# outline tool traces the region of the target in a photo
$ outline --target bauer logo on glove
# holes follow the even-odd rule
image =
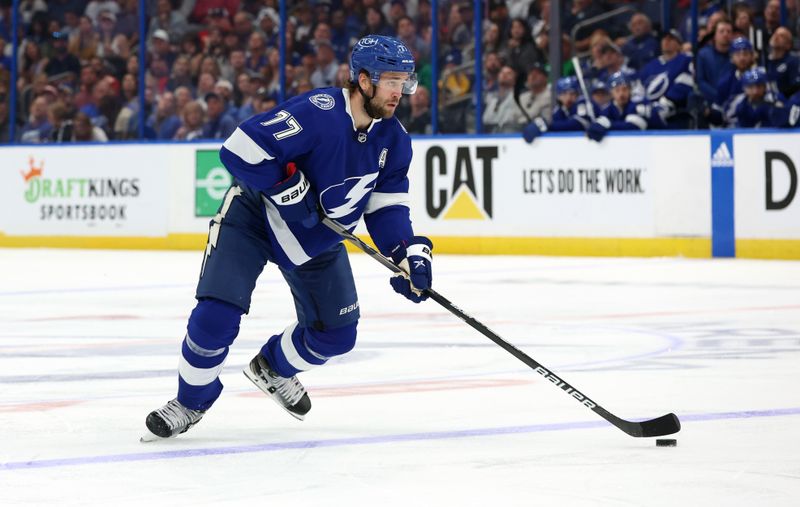
[[[303,172],[296,168],[295,163],[289,163],[286,168],[287,178],[272,188],[265,192],[265,197],[277,206],[277,210],[283,220],[290,222],[299,222],[306,227],[312,227],[318,223],[317,196]]]
[[[397,274],[390,279],[390,283],[395,291],[403,295],[408,299],[416,303],[423,301],[429,297],[424,291],[432,286],[432,279],[431,263],[432,259],[432,243],[427,237],[416,236],[401,243],[394,248],[391,253],[392,259],[403,272]]]
[[[303,174],[304,173],[300,172],[300,181],[293,187],[279,194],[272,196],[278,205],[292,205],[302,200],[310,187],[310,184]]]

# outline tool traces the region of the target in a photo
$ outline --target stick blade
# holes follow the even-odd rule
[[[681,430],[681,422],[674,413],[670,413],[658,418],[638,423],[641,429],[640,437],[655,437],[674,434]]]

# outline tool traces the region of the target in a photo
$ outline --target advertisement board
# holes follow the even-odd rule
[[[9,212],[0,213],[0,231],[8,235],[87,236],[161,236],[168,234],[169,175],[159,160],[167,146],[155,146],[145,150],[136,146],[98,146],[82,147],[75,145],[68,147],[34,146],[4,148],[2,155],[3,169],[0,173],[0,201]]]
[[[561,237],[610,237],[649,238],[664,236],[710,236],[710,222],[706,214],[710,197],[706,139],[688,136],[645,136],[632,143],[631,138],[610,136],[601,144],[577,137],[537,139],[531,146],[520,139],[442,140],[421,140],[413,143],[415,153],[410,173],[414,224],[433,235],[462,235]],[[658,207],[668,208],[669,212],[659,211]]]
[[[734,189],[735,201],[735,233],[737,239],[800,239],[800,192],[798,192],[798,178],[800,174],[800,140],[796,134],[775,134],[768,136],[739,134],[734,137],[736,157]]]
[[[413,138],[414,157],[408,172],[414,229],[435,239],[439,253],[549,254],[556,255],[665,255],[800,258],[800,133],[746,132],[727,130],[698,133],[672,132],[609,135],[599,144],[578,135],[543,136],[530,145],[517,136],[457,136]],[[0,203],[0,245],[120,248],[203,248],[211,219],[232,179],[219,160],[219,142],[179,143],[3,146],[0,153]]]

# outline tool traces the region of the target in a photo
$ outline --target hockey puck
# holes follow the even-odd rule
[[[675,439],[657,439],[656,442],[656,446],[661,447],[676,447],[677,445],[677,440]]]

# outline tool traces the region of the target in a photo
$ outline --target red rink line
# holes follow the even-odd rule
[[[138,320],[146,318],[140,315],[71,315],[69,316],[47,317],[28,318],[26,319],[18,319],[22,321],[36,322],[41,321],[54,321],[77,320]]]
[[[476,379],[474,380],[453,380],[431,381],[405,382],[391,383],[372,385],[365,385],[334,387],[317,387],[308,389],[313,398],[325,397],[335,397],[409,393],[457,390],[501,387],[526,385],[535,383],[531,380],[511,379]],[[262,392],[247,392],[237,394],[242,397],[264,397]]]
[[[425,392],[518,386],[533,384],[533,380],[505,379],[477,379],[473,380],[454,380],[403,382],[371,385],[334,387],[316,387],[309,390],[314,398],[324,397],[337,397]],[[0,413],[9,412],[37,412],[73,406],[89,400],[58,400],[41,402],[0,405]],[[250,391],[235,394],[239,397],[254,397],[261,398],[265,395],[259,391]]]
[[[629,313],[624,314],[588,315],[571,317],[567,319],[583,320],[602,319],[630,318],[635,317],[649,317],[704,314],[723,313],[758,312],[771,311],[795,310],[800,309],[800,305],[785,305],[781,306],[748,307],[730,308],[688,310],[653,312]]]
[[[27,403],[4,405],[0,405],[0,413],[7,412],[38,412],[62,408],[79,404],[84,402],[84,400],[60,400],[58,401]]]

